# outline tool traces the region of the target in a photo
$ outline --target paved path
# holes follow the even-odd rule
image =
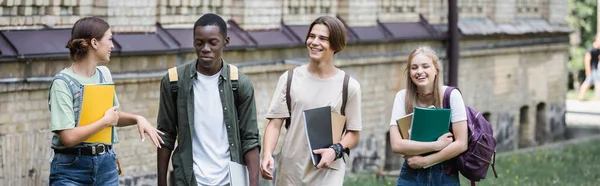
[[[586,101],[571,100],[567,100],[566,103],[567,112],[566,115],[566,122],[568,126],[596,126],[600,127],[600,100]]]

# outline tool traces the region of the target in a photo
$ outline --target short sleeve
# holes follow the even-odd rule
[[[360,85],[355,79],[351,78],[349,82],[348,89],[348,97],[345,114],[347,119],[346,128],[347,130],[358,131],[362,130],[362,125],[361,102],[361,90]]]
[[[451,121],[453,123],[467,120],[466,112],[466,108],[461,94],[459,90],[455,89],[453,89],[450,96],[451,112],[452,112]]]
[[[65,81],[57,79],[53,81],[50,92],[51,122],[51,131],[57,131],[75,128],[75,121],[73,107],[73,98],[68,86]]]
[[[269,107],[267,111],[266,116],[267,119],[280,118],[288,118],[290,117],[289,112],[286,101],[287,76],[288,72],[286,72],[280,76],[277,86],[274,93]]]
[[[397,120],[406,115],[405,106],[404,108],[405,102],[406,93],[405,89],[403,89],[396,94],[393,105],[390,122],[390,125],[397,125],[396,119]]]

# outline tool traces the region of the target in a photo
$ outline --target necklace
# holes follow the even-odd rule
[[[423,97],[428,96],[433,94],[433,92],[425,93],[421,93],[417,92],[417,96],[418,95]]]
[[[74,64],[73,64],[69,67],[71,71],[73,71],[74,74],[77,74],[74,67]]]

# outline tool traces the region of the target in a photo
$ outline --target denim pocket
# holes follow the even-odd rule
[[[54,164],[62,166],[67,166],[72,165],[78,161],[79,157],[76,155],[72,155],[56,153],[54,156],[53,163]]]

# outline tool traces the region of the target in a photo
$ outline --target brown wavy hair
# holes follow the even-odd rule
[[[330,45],[333,50],[334,50],[334,54],[343,50],[346,46],[346,30],[344,24],[338,19],[334,17],[328,16],[321,16],[312,22],[308,30],[307,35],[305,39],[305,46],[309,46],[307,42],[309,37],[310,37],[310,33],[315,24],[321,24],[327,26],[330,33],[329,38]]]
[[[429,58],[432,62],[437,72],[434,80],[433,99],[433,105],[437,108],[441,108],[442,100],[442,95],[441,91],[442,85],[442,72],[440,68],[439,61],[436,53],[431,48],[427,47],[419,47],[412,51],[409,56],[407,65],[405,70],[406,74],[406,86],[405,108],[406,114],[413,113],[415,107],[417,102],[417,86],[412,80],[410,72],[410,68],[412,64],[413,59],[418,55],[423,55]]]
[[[99,18],[95,17],[87,17],[78,20],[73,26],[71,33],[71,37],[68,42],[66,46],[70,51],[70,60],[77,61],[86,56],[89,48],[91,44],[91,40],[94,38],[99,41],[103,38],[105,32],[110,29],[110,25],[105,21]]]

